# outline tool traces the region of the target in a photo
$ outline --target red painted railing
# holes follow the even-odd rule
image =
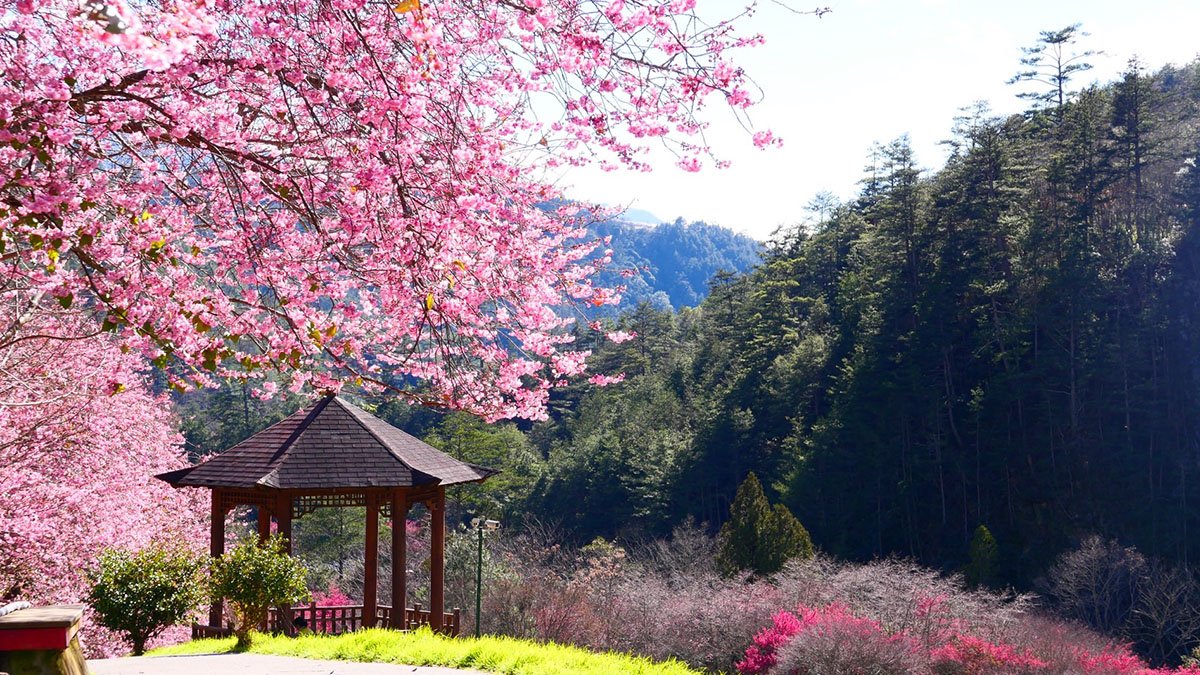
[[[312,603],[293,608],[293,620],[304,618],[307,622],[308,629],[314,633],[337,634],[354,631],[364,627],[364,608],[360,605],[332,606],[321,606]],[[405,610],[404,624],[399,629],[409,630],[430,624],[431,613],[418,604]],[[230,628],[192,624],[192,638],[224,637],[233,633]],[[451,612],[445,613],[443,619],[444,632],[452,636],[459,636],[461,625],[460,609],[456,608]],[[374,626],[390,627],[393,608],[389,606],[378,606]],[[277,608],[271,608],[268,615],[267,630],[271,632],[284,632]]]

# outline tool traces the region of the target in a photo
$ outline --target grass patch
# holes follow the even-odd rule
[[[451,638],[433,634],[427,627],[420,630],[403,633],[385,629],[371,629],[335,636],[311,635],[294,638],[255,634],[250,653],[321,659],[474,669],[504,675],[699,675],[697,671],[678,661],[655,662],[645,658],[618,653],[596,653],[581,648],[551,643],[540,643],[504,637]],[[153,650],[151,656],[225,653],[233,651],[234,637],[193,641]]]

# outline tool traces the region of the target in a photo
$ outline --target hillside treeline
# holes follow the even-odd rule
[[[529,438],[546,460],[545,471],[521,511],[561,521],[580,537],[663,530],[687,516],[719,526],[740,480],[751,470],[800,517],[821,549],[856,560],[898,553],[948,568],[964,563],[971,534],[982,523],[996,535],[1005,580],[1026,581],[1046,568],[1052,557],[1091,532],[1117,537],[1153,555],[1186,562],[1200,554],[1200,454],[1200,172],[1196,167],[1200,65],[1149,73],[1134,61],[1119,82],[1071,91],[1068,76],[1030,94],[1035,106],[1025,114],[1001,119],[976,106],[958,121],[945,168],[924,176],[905,138],[874,148],[857,198],[847,203],[821,201],[807,224],[778,234],[758,268],[742,277],[717,277],[701,307],[674,314],[643,307],[621,319],[641,339],[600,348],[596,363],[602,372],[625,372],[626,382],[607,389],[564,392],[553,421],[531,430]]]

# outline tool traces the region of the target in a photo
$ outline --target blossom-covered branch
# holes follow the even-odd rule
[[[731,21],[702,22],[692,0],[440,0],[219,0],[143,2],[56,0],[4,0],[0,53],[0,257],[5,295],[37,298],[36,308],[68,307],[87,313],[131,349],[172,368],[172,383],[183,388],[217,377],[261,378],[267,371],[285,371],[292,387],[338,388],[348,382],[395,389],[428,403],[468,408],[494,417],[542,417],[548,389],[586,369],[582,358],[566,358],[568,321],[553,310],[566,302],[613,303],[620,294],[591,284],[592,273],[608,259],[582,229],[586,213],[572,207],[546,208],[561,199],[549,178],[564,167],[590,163],[644,169],[650,145],[665,145],[686,169],[717,161],[702,142],[704,104],[715,99],[741,114],[753,101],[745,74],[728,60],[729,50],[759,42],[758,36],[739,37]]]

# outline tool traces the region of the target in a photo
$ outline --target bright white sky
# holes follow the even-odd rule
[[[716,106],[709,109],[715,120],[709,138],[722,156],[733,161],[732,168],[689,174],[675,167],[670,156],[662,156],[651,174],[581,170],[567,176],[568,193],[579,198],[647,210],[662,219],[704,220],[766,239],[776,226],[801,221],[805,204],[817,193],[826,189],[844,199],[854,196],[872,142],[886,142],[908,132],[920,163],[931,170],[943,164],[944,152],[937,142],[947,138],[960,107],[985,99],[998,114],[1020,111],[1025,104],[1014,96],[1021,88],[1004,84],[1020,68],[1021,47],[1035,44],[1040,30],[1056,30],[1079,21],[1090,35],[1079,40],[1078,49],[1104,50],[1079,83],[1114,80],[1134,53],[1153,71],[1168,63],[1185,64],[1200,54],[1200,0],[858,0],[787,0],[797,10],[827,5],[834,10],[822,18],[798,16],[768,0],[760,0],[759,12],[746,26],[767,36],[766,46],[742,52],[739,61],[766,93],[763,102],[750,111],[756,128],[771,129],[785,140],[783,149],[757,151],[744,131]],[[698,0],[700,14],[720,18],[744,5],[740,0]]]

